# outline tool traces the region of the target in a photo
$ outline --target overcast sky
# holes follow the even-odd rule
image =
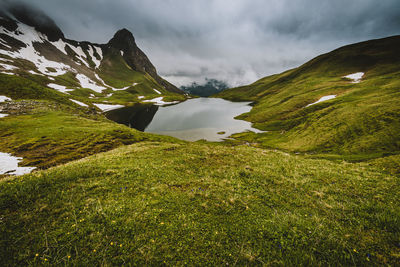
[[[259,78],[298,66],[316,56],[334,49],[345,44],[393,35],[400,34],[400,0],[22,0],[27,3],[32,4],[46,12],[63,30],[67,38],[102,43],[106,43],[119,28],[126,28],[132,31],[140,48],[146,53],[161,75],[178,86],[202,80],[206,77],[223,80],[232,86],[251,83]]]

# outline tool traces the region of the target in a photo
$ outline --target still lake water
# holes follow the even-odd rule
[[[132,107],[118,109],[105,113],[108,118],[115,121],[146,132],[172,136],[183,140],[192,141],[203,139],[210,141],[220,141],[235,133],[247,131],[262,132],[252,127],[250,122],[233,119],[239,115],[251,111],[250,102],[232,102],[216,98],[195,98],[175,105],[167,106],[160,106]],[[222,132],[226,133],[218,134]]]

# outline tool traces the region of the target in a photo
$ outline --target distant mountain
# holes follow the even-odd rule
[[[225,90],[229,88],[227,84],[225,82],[214,79],[210,79],[206,78],[206,83],[204,84],[199,84],[195,82],[188,86],[181,86],[180,89],[186,92],[186,93],[194,95],[203,97],[207,97],[211,95],[216,94]]]
[[[160,77],[157,73],[156,69],[145,54],[139,49],[131,32],[125,29],[119,30],[107,44],[97,44],[85,41],[79,42],[65,38],[61,29],[44,13],[24,5],[17,4],[0,11],[0,72],[9,76],[1,78],[4,84],[9,84],[0,93],[16,99],[29,97],[31,98],[50,97],[51,94],[28,94],[16,89],[18,83],[29,82],[34,83],[39,87],[45,87],[59,92],[64,95],[94,107],[91,102],[122,103],[137,102],[141,99],[149,97],[165,97],[184,100],[183,92],[173,85]],[[10,76],[14,76],[12,83],[4,82]]]
[[[363,42],[342,47],[329,53],[317,57],[297,68],[278,74],[263,78],[250,85],[231,89],[218,94],[215,96],[237,101],[246,100],[255,102],[253,109],[239,118],[253,122],[255,126],[267,132],[256,137],[245,134],[241,137],[251,141],[257,141],[268,147],[276,147],[293,151],[331,152],[342,154],[357,154],[361,157],[396,154],[400,152],[400,35],[387,38]]]

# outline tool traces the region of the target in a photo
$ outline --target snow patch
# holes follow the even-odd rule
[[[79,101],[72,99],[68,99],[71,101],[79,105],[84,107],[88,107],[88,105]]]
[[[12,99],[8,97],[0,95],[0,103],[3,102],[8,101],[12,101]]]
[[[4,58],[0,58],[0,61],[7,62],[8,62],[12,63],[13,61],[9,59]]]
[[[138,96],[138,99],[142,99],[146,97],[145,96]]]
[[[120,50],[121,56],[124,56],[124,51]]]
[[[95,65],[95,68],[98,68],[100,66],[101,62],[101,61],[97,59],[94,55],[94,51],[93,47],[89,45],[89,49],[88,52],[91,58]]]
[[[335,95],[327,95],[329,96],[324,96],[322,97],[317,101],[313,103],[307,105],[306,107],[319,103],[325,101],[332,99],[333,99],[337,96]]]
[[[153,88],[154,91],[158,94],[163,94],[161,92],[156,89]]]
[[[123,105],[119,105],[103,104],[93,104],[97,107],[103,111],[103,112],[124,107]]]
[[[16,75],[14,73],[8,72],[0,71],[0,73],[10,75]]]
[[[55,42],[51,42],[52,45],[54,46],[63,53],[67,55],[67,53],[65,49],[65,48],[67,44],[61,39],[59,39],[59,40]]]
[[[48,60],[37,52],[33,46],[34,42],[42,43],[48,41],[46,36],[38,32],[32,27],[18,22],[18,27],[16,31],[12,32],[7,32],[4,28],[0,28],[0,33],[6,34],[26,44],[26,47],[21,48],[19,51],[1,51],[0,53],[9,56],[13,58],[20,58],[28,60],[35,64],[37,68],[41,73],[53,76],[58,76],[64,74],[69,70],[71,70],[71,67],[61,63],[53,61]],[[52,68],[56,70],[55,72],[49,72],[46,68]]]
[[[4,174],[15,175],[21,175],[29,173],[33,170],[37,168],[35,167],[20,167],[18,166],[22,159],[21,157],[15,157],[10,154],[0,152],[0,175]]]
[[[103,58],[103,53],[101,48],[97,46],[94,46],[95,49],[97,53],[100,57],[100,62]]]
[[[107,86],[105,82],[103,82],[105,81],[101,79],[98,74],[94,73],[96,74],[94,74],[96,78],[97,79],[102,82],[103,85]]]
[[[156,98],[148,100],[144,100],[143,102],[150,102],[155,104],[156,105],[160,105],[175,104],[180,102],[178,101],[168,102],[164,102],[163,99],[163,97],[160,97]]]
[[[12,47],[7,44],[4,40],[0,39],[0,44],[10,49],[12,49]]]
[[[131,87],[132,86],[126,86],[128,87],[120,88],[112,88],[112,90],[116,91],[125,90]]]
[[[0,66],[6,70],[12,70],[19,69],[15,66],[9,65],[8,64],[0,63]]]
[[[69,44],[69,46],[76,54],[79,60],[89,68],[90,67],[86,60],[87,60],[86,54],[84,52],[82,48],[83,47],[77,46],[79,47],[72,46],[74,45]]]
[[[51,83],[47,85],[49,87],[63,93],[66,93],[70,91],[72,91],[75,89],[68,89],[64,86],[52,83]]]
[[[101,86],[99,86],[93,81],[86,76],[82,74],[77,74],[76,77],[79,81],[82,87],[83,88],[87,88],[99,93],[108,88]]]
[[[28,71],[28,72],[34,75],[37,75],[44,76],[44,75],[36,72],[32,70]],[[55,79],[51,77],[53,80]]]
[[[0,113],[0,118],[2,118],[8,116],[9,114]],[[0,161],[0,163],[1,163],[1,162]]]
[[[352,83],[360,83],[363,76],[364,76],[364,72],[358,72],[356,73],[350,74],[346,76],[343,77],[346,78],[353,80]]]

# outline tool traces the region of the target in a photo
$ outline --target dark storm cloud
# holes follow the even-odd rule
[[[400,0],[394,0],[219,0],[67,0],[23,0],[42,9],[52,17],[63,30],[68,38],[104,43],[110,39],[116,30],[125,27],[132,31],[140,47],[146,52],[161,74],[179,85],[201,80],[206,77],[222,79],[233,85],[252,82],[261,77],[295,67],[319,54],[349,43],[393,35],[400,33]]]

